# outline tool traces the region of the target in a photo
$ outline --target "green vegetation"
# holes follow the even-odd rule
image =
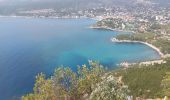
[[[118,30],[131,31],[136,32],[133,34],[122,34],[117,36],[116,38],[120,40],[130,40],[147,42],[154,45],[155,46],[159,48],[162,52],[162,53],[166,54],[170,54],[170,24],[162,25],[158,23],[154,22],[149,23],[137,21],[133,22],[127,22],[125,23],[122,19],[112,18],[107,18],[98,22],[94,25],[93,25],[94,27],[109,28]]]
[[[125,40],[140,41],[147,42],[151,44],[152,44],[158,48],[162,51],[162,53],[166,54],[170,54],[170,44],[169,46],[170,42],[168,39],[164,39],[159,36],[158,34],[150,33],[135,33],[133,34],[122,34],[117,36],[116,38],[120,40]]]
[[[161,86],[164,88],[162,90],[163,94],[168,95],[169,97],[170,93],[170,72],[166,72],[166,74],[163,79],[161,83]]]
[[[170,54],[170,41],[166,39],[158,39],[158,40],[153,42],[153,46],[154,45],[159,48],[160,48],[161,51],[165,54]]]
[[[123,83],[125,83],[130,91],[130,95],[132,95],[135,99],[135,97],[148,98],[163,98],[164,96],[168,96],[166,99],[167,100],[169,96],[170,97],[170,58],[166,59],[167,63],[163,64],[158,64],[146,66],[144,65],[142,66],[137,64],[137,65],[130,66],[130,68],[124,69],[118,69],[113,71],[112,74],[113,74],[117,77],[123,77]],[[119,19],[112,18],[108,18],[102,20],[98,22],[93,26],[104,28],[109,28],[118,30],[131,31],[136,32],[132,34],[121,34],[116,37],[119,40],[128,40],[146,42],[152,44],[161,50],[162,53],[166,54],[170,54],[170,24],[164,25],[154,22],[136,22],[138,21],[132,22],[126,22],[126,24],[123,20]]]
[[[70,68],[64,68],[62,67],[55,70],[54,75],[50,78],[46,79],[45,75],[41,73],[36,76],[36,79],[34,88],[34,92],[22,97],[22,100],[126,100],[127,98],[127,94],[128,90],[127,87],[120,83],[119,83],[117,78],[110,74],[106,72],[106,71],[102,66],[97,63],[92,62],[91,64],[90,62],[90,68],[85,65],[78,67],[78,71],[77,73],[73,72]]]
[[[120,40],[130,40],[134,41],[132,40],[137,41],[141,41],[145,42],[145,41],[149,42],[154,39],[154,38],[156,35],[152,33],[135,33],[133,34],[122,34],[117,36],[116,38]]]
[[[122,19],[116,19],[109,18],[105,19],[101,20],[103,21],[99,21],[94,25],[92,26],[101,27],[106,27],[114,29],[122,28],[122,21],[123,23]]]
[[[169,96],[170,98],[170,73],[169,75],[170,69],[170,59],[166,59],[167,63],[165,64],[158,65],[160,64],[158,64],[146,66],[135,65],[130,67],[131,68],[125,69],[120,69],[113,72],[117,76],[121,76],[123,77],[123,81],[128,87],[131,92],[129,93],[135,97],[150,98],[163,98],[165,96]]]
[[[97,63],[91,63],[89,67],[85,65],[78,67],[78,69],[77,73],[73,72],[70,68],[65,68],[61,67],[55,70],[54,75],[50,78],[46,79],[45,75],[41,73],[36,76],[36,79],[34,88],[34,92],[22,97],[22,100],[63,100],[67,99],[74,100],[127,100],[128,97],[133,96],[133,98],[139,97],[144,99],[149,98],[164,98],[165,96],[170,97],[170,58],[168,58],[164,60],[168,63],[161,64],[149,65],[148,66],[136,64],[126,69],[122,69],[122,68],[110,71],[109,72],[104,69],[103,66]]]

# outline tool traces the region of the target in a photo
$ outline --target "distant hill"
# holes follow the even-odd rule
[[[54,8],[59,8],[63,7],[65,8],[69,7],[73,7],[77,5],[79,5],[80,9],[81,8],[96,7],[102,5],[110,6],[117,5],[131,5],[135,3],[144,3],[149,2],[159,4],[170,4],[170,0],[0,0],[0,6],[2,5],[9,6],[13,6],[17,5],[31,8],[33,7],[33,8],[35,7],[40,8],[38,7],[47,8],[51,7]]]
[[[137,3],[141,3],[152,2],[150,3],[162,6],[167,5],[169,6],[170,4],[170,0],[0,0],[0,13],[4,13],[2,14],[8,13],[12,13],[16,11],[16,10],[20,10],[24,9],[28,10],[33,9],[39,9],[52,8],[56,9],[67,8],[76,8],[81,9],[90,8],[94,8],[102,6],[120,6],[132,6],[132,5]]]

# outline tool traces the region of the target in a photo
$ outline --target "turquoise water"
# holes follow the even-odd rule
[[[35,75],[40,72],[43,72],[48,75],[51,75],[55,68],[61,65],[68,66],[75,70],[77,65],[87,64],[89,60],[94,60],[99,61],[103,64],[109,68],[115,68],[117,64],[123,61],[134,62],[145,61],[147,60],[158,59],[159,57],[158,53],[149,47],[145,45],[136,43],[123,43],[119,44],[110,42],[111,37],[115,36],[118,34],[125,34],[123,33],[104,30],[99,30],[87,28],[91,25],[97,21],[89,19],[35,19],[13,18],[0,18],[0,100],[4,100],[19,99],[17,98],[24,94],[32,91]]]

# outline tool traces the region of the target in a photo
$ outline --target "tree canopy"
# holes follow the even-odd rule
[[[117,78],[110,74],[106,72],[106,71],[103,66],[95,62],[92,62],[89,64],[90,66],[83,65],[78,67],[78,71],[76,72],[72,71],[69,67],[60,67],[55,70],[54,75],[49,78],[46,78],[45,74],[41,73],[36,76],[36,79],[33,93],[28,94],[22,97],[22,100],[104,100],[126,100],[128,96],[127,94],[128,92],[128,88],[119,82]]]

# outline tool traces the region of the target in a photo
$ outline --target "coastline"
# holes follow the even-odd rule
[[[151,60],[139,62],[135,63],[123,62],[119,64],[117,64],[121,67],[125,68],[129,68],[131,65],[133,68],[133,65],[137,65],[138,64],[140,66],[145,65],[145,66],[157,64],[162,64],[166,63],[166,61],[162,59],[157,59],[159,60]]]
[[[85,17],[77,17],[79,18],[75,17],[56,17],[52,16],[48,17],[40,16],[39,17],[35,16],[12,16],[14,15],[8,16],[4,16],[0,15],[0,18],[31,18],[29,19],[33,18],[37,18],[48,19],[76,19],[87,18],[92,19],[97,21],[99,20],[95,18]]]
[[[134,63],[123,62],[118,65],[122,66],[123,68],[127,68],[131,65],[134,65],[139,64],[140,66],[143,65],[149,66],[147,65],[161,64],[166,63],[166,61],[164,61],[164,58],[166,58],[170,57],[170,55],[169,54],[165,55],[160,51],[160,49],[151,44],[147,42],[138,41],[124,40],[119,40],[115,38],[111,38],[111,41],[117,43],[140,43],[146,45],[150,47],[154,50],[159,54],[161,58],[159,59],[145,61]]]
[[[145,61],[134,63],[123,62],[117,65],[123,66],[121,67],[126,68],[127,68],[131,65],[137,65],[135,64],[143,65],[147,65],[145,66],[150,65],[158,64],[167,63],[163,60],[166,58],[170,57],[170,54],[166,54],[166,55],[162,53],[160,49],[153,45],[147,42],[139,41],[125,40],[119,40],[113,37],[112,39],[111,37],[111,41],[117,43],[138,43],[143,44],[148,46],[154,50],[160,55],[160,59],[157,59]],[[133,31],[128,31],[124,30],[114,29],[107,27],[106,27],[102,26],[104,27],[90,26],[90,28],[95,29],[104,29],[114,31],[123,32],[127,32],[136,33]]]
[[[112,38],[111,40],[112,42],[123,43],[140,43],[148,46],[155,50],[160,56],[161,58],[160,59],[150,60],[142,62],[132,63],[127,63],[130,65],[143,63],[147,63],[150,62],[150,63],[154,62],[155,64],[155,61],[158,62],[163,58],[165,58],[170,57],[170,54],[164,55],[160,50],[160,49],[155,46],[151,44],[146,42],[138,41],[124,40],[114,40],[117,38]],[[38,17],[30,16],[32,17],[28,16],[0,16],[0,18],[6,17],[19,18],[41,18],[56,19],[81,19],[79,18],[66,18],[52,17]],[[112,31],[123,32],[136,33],[134,31],[130,31],[117,29],[113,29],[105,26],[99,27],[95,26],[91,26],[88,28],[97,29],[103,29]],[[97,19],[95,18],[89,18],[95,20],[97,21]]]
[[[140,43],[146,45],[150,47],[156,51],[157,51],[161,58],[168,58],[165,56],[170,56],[170,55],[164,55],[161,51],[160,49],[153,45],[147,42],[138,41],[124,40],[119,40],[113,37],[112,39],[111,37],[111,41],[113,42],[122,43]],[[127,32],[136,33],[133,31],[119,30],[120,29],[116,30],[118,29],[114,29],[107,27],[102,27],[90,26],[90,28],[95,29],[104,29],[114,31],[123,32]]]
[[[157,51],[161,58],[165,58],[165,56],[160,50],[160,49],[153,45],[147,42],[138,41],[124,40],[119,40],[115,38],[112,38],[111,40],[112,42],[121,43],[140,43],[146,45],[150,47],[156,51]]]
[[[113,29],[108,27],[102,27],[90,26],[91,29],[103,29],[113,31],[122,32],[135,33],[134,31],[130,31],[117,29]]]

